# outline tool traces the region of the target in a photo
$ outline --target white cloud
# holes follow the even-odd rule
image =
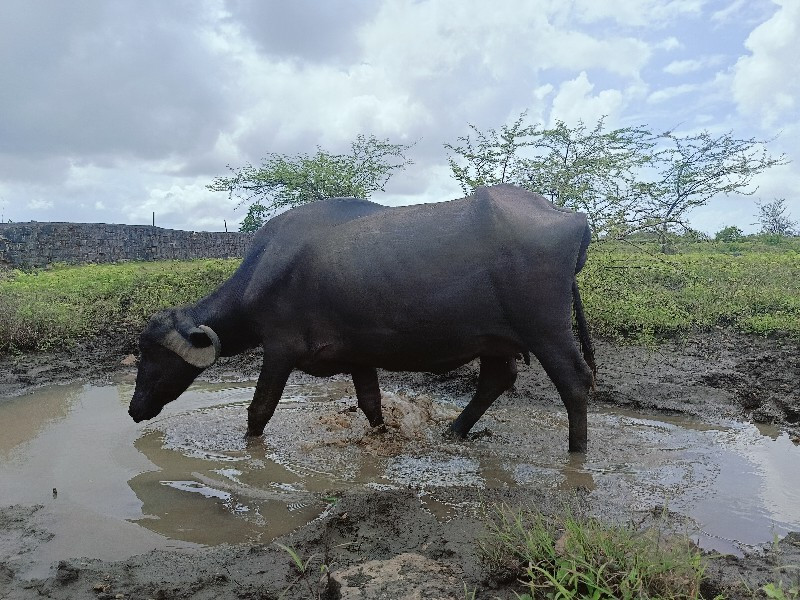
[[[671,36],[661,41],[654,44],[653,47],[660,50],[671,51],[681,49],[685,46],[676,38]]]
[[[576,5],[577,11],[583,20],[590,22],[605,20],[612,20],[622,25],[640,27],[659,27],[675,19],[700,14],[703,6],[703,0],[616,0],[612,2],[593,0],[577,0]]]
[[[604,90],[595,95],[591,95],[595,85],[590,83],[586,72],[581,72],[577,78],[562,83],[552,103],[551,124],[557,119],[564,121],[572,126],[580,120],[590,125],[595,123],[604,116],[609,116],[612,123],[618,115],[623,104],[623,95],[621,91],[614,89]]]
[[[663,70],[667,73],[673,75],[683,75],[699,71],[709,67],[719,66],[722,62],[723,58],[719,55],[702,57],[697,59],[678,60],[670,62]]]
[[[35,198],[30,200],[27,204],[27,208],[28,208],[34,211],[41,211],[51,209],[55,206],[53,200],[47,200],[40,198]]]
[[[77,0],[69,5],[4,0],[0,31],[0,76],[14,85],[0,87],[0,198],[6,218],[149,223],[155,210],[158,224],[178,228],[230,228],[244,216],[223,194],[208,193],[204,186],[231,166],[258,163],[266,153],[313,153],[317,145],[334,152],[346,151],[357,133],[373,134],[399,142],[418,141],[410,153],[416,164],[391,180],[386,194],[373,199],[401,203],[454,198],[459,192],[447,166],[443,144],[469,132],[468,122],[484,130],[512,121],[525,109],[531,122],[584,120],[588,125],[607,114],[610,126],[647,122],[654,130],[672,128],[749,131],[755,121],[789,132],[798,120],[798,2],[669,0],[574,1],[547,0],[488,3],[478,0],[380,0],[368,3],[328,0],[321,9],[314,0],[201,0],[188,13],[184,4],[142,0],[134,6],[97,0]],[[775,176],[762,186],[783,197],[797,180]],[[751,31],[747,55],[734,65],[732,60]],[[798,174],[797,156],[787,172]],[[796,138],[786,134],[786,150]]]
[[[229,200],[224,193],[207,191],[204,180],[172,182],[165,180],[155,182],[144,192],[148,195],[145,200],[129,206],[126,211],[126,223],[152,223],[154,218],[157,226],[168,228],[181,228],[193,230],[223,230],[227,224],[228,230],[237,230],[239,224],[246,214],[246,207],[233,212],[237,200]]]
[[[665,102],[673,99],[679,96],[688,94],[697,90],[700,86],[696,84],[684,84],[680,85],[663,88],[652,93],[647,98],[647,102],[655,104]]]
[[[800,118],[800,24],[800,2],[796,0],[775,0],[780,8],[766,21],[752,31],[744,44],[751,53],[738,59],[735,66],[732,87],[733,95],[739,110],[744,116],[755,117],[766,128],[773,128],[784,116],[796,121]]]
[[[712,13],[711,17],[712,21],[724,23],[737,17],[741,11],[750,0],[734,0],[729,5]]]

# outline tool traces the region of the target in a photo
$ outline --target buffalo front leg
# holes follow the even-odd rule
[[[376,369],[371,367],[356,367],[351,372],[357,396],[358,406],[364,413],[372,427],[382,426],[384,423],[381,404],[381,397]]]
[[[254,437],[261,436],[266,425],[273,415],[283,392],[284,388],[292,369],[288,368],[276,369],[274,364],[270,369],[266,355],[256,387],[253,399],[248,409],[248,418],[247,437]]]
[[[490,406],[503,392],[512,387],[517,378],[517,370],[515,357],[508,357],[482,356],[480,360],[480,371],[476,393],[462,412],[450,426],[450,432],[459,437],[465,437],[470,430]]]

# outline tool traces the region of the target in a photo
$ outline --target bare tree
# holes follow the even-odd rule
[[[785,199],[775,199],[773,202],[767,203],[756,202],[759,209],[758,222],[761,226],[761,233],[784,237],[794,235],[798,223],[790,219],[790,217],[785,206]]]
[[[698,134],[680,137],[671,132],[664,133],[659,138],[669,144],[657,153],[658,177],[649,189],[642,207],[643,215],[657,227],[663,246],[670,230],[676,227],[686,228],[686,215],[692,209],[704,205],[714,197],[734,194],[751,195],[757,191],[756,187],[751,188],[752,179],[769,168],[788,163],[786,155],[772,156],[766,150],[767,142],[754,139],[737,139],[731,131],[715,137],[706,130]]]

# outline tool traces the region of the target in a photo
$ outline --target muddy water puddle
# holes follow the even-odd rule
[[[126,383],[104,386],[76,385],[47,388],[0,403],[0,505],[41,504],[35,524],[55,534],[26,559],[34,576],[60,558],[83,556],[119,559],[154,548],[191,548],[222,543],[267,542],[321,516],[345,490],[407,488],[418,490],[421,503],[442,519],[472,508],[453,501],[453,489],[518,487],[558,490],[586,487],[598,506],[609,506],[617,516],[662,506],[693,519],[689,530],[705,548],[737,553],[800,527],[800,449],[784,434],[733,421],[711,424],[611,410],[590,412],[590,451],[584,460],[566,453],[566,417],[561,406],[533,406],[520,399],[499,401],[477,426],[474,438],[464,442],[445,440],[440,433],[460,409],[456,404],[386,392],[383,401],[389,432],[376,435],[355,407],[352,387],[347,381],[321,381],[290,385],[262,440],[247,443],[243,436],[252,385],[196,385],[145,426],[133,424],[126,413],[133,386]]]

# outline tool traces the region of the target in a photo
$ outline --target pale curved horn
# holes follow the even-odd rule
[[[174,329],[170,331],[164,336],[160,342],[162,346],[174,352],[184,360],[193,366],[200,368],[207,368],[214,364],[220,355],[221,351],[221,344],[218,335],[209,327],[205,325],[201,325],[191,330],[189,334],[201,332],[209,338],[211,344],[207,346],[195,346],[186,338]]]
[[[221,353],[221,342],[219,337],[214,330],[210,327],[206,325],[199,325],[198,328],[207,334],[212,343],[214,350],[214,359],[212,364],[220,357]]]

